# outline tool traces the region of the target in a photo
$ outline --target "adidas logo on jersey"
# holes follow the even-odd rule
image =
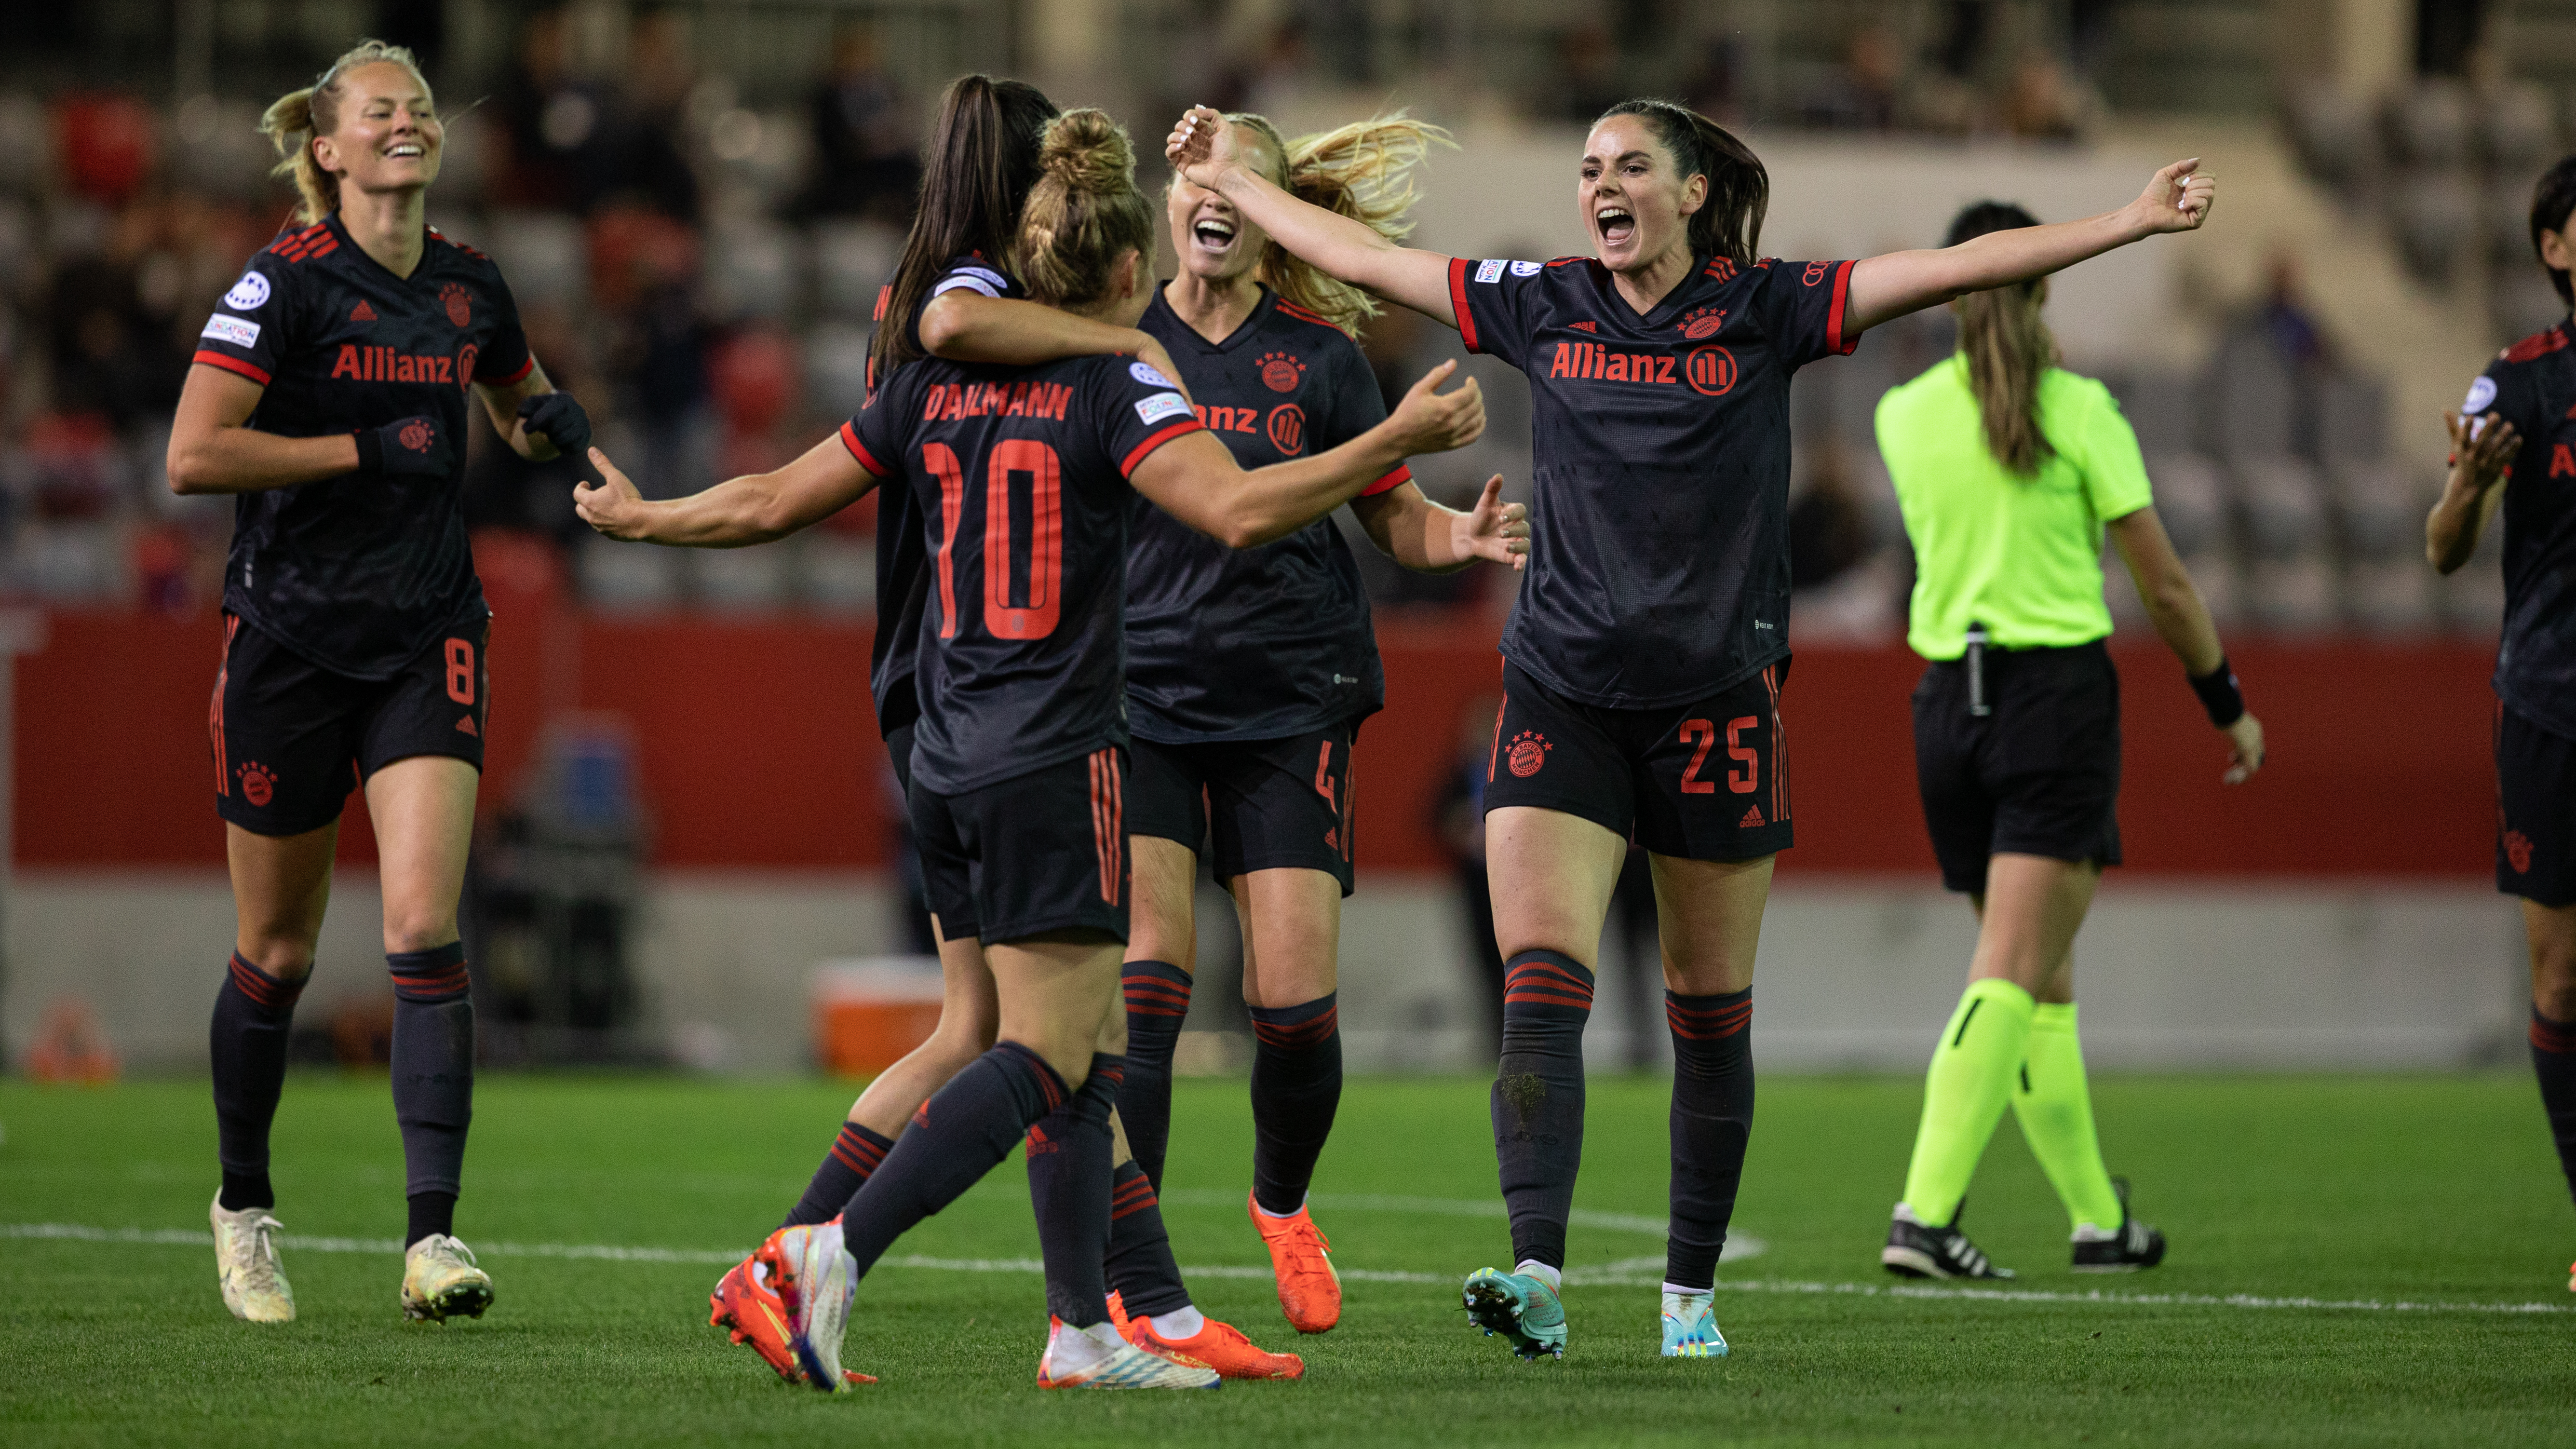
[[[479,739],[479,731],[475,725],[473,718],[469,716],[459,719],[455,727],[457,731]]]
[[[1739,822],[1739,829],[1748,829],[1762,827],[1767,823],[1757,806],[1750,806]]]
[[[352,310],[349,317],[350,322],[369,323],[379,320],[378,315],[368,302],[361,300]]]

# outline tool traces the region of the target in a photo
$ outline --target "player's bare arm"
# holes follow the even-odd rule
[[[961,287],[935,296],[922,313],[919,329],[923,349],[946,360],[1027,367],[1085,355],[1130,355],[1140,357],[1167,377],[1187,396],[1188,390],[1166,349],[1157,339],[1139,329],[1115,325],[1029,300],[988,297]]]
[[[2214,204],[2216,178],[2200,171],[2198,157],[2173,163],[2156,173],[2139,197],[2119,209],[2076,221],[1992,232],[1952,247],[1902,251],[1862,260],[1852,268],[1846,328],[1853,334],[1965,294],[2025,282],[2153,235],[2196,230],[2205,222]]]
[[[1193,185],[1218,192],[1289,251],[1336,277],[1448,326],[1457,326],[1447,282],[1451,258],[1443,254],[1397,245],[1367,225],[1295,198],[1241,162],[1231,128],[1213,108],[1197,105],[1184,114],[1167,140],[1166,157]]]
[[[2452,445],[2452,459],[2442,494],[2426,520],[2426,549],[2428,561],[2440,574],[2449,575],[2468,561],[2502,498],[2511,462],[2521,446],[2520,434],[2499,414],[2490,412],[2474,424],[2454,409],[2444,414]]]
[[[1129,475],[1132,486],[1175,518],[1235,549],[1252,547],[1287,536],[1347,501],[1410,456],[1453,450],[1473,441],[1484,430],[1485,412],[1479,387],[1473,378],[1445,394],[1435,390],[1457,370],[1455,360],[1440,363],[1415,384],[1387,420],[1332,450],[1245,473],[1214,435],[1195,431],[1158,448]]]
[[[2202,598],[2154,508],[2150,505],[2111,521],[2106,529],[2128,570],[2157,633],[2194,678],[2209,675],[2227,663],[2224,648]],[[2230,742],[2230,761],[2222,779],[2229,784],[2243,783],[2261,769],[2265,752],[2262,723],[2248,711],[2222,730]]]
[[[827,437],[791,463],[773,472],[735,477],[697,494],[673,500],[646,500],[603,451],[593,446],[587,456],[604,481],[576,486],[573,494],[580,519],[610,538],[685,547],[732,548],[770,542],[808,527],[862,497],[881,480],[861,466],[837,436]]]
[[[586,417],[579,423],[579,438],[554,439],[541,424],[532,423],[533,412],[528,405],[558,393],[541,364],[532,363],[526,375],[508,386],[476,384],[474,390],[496,431],[518,456],[531,461],[546,462],[567,451],[578,452],[587,444],[588,432]],[[557,431],[570,431],[567,423]]]
[[[1480,559],[1521,569],[1526,567],[1530,533],[1526,505],[1501,501],[1502,474],[1492,475],[1472,508],[1463,512],[1432,501],[1411,481],[1378,495],[1353,498],[1352,510],[1379,550],[1410,570],[1429,573],[1452,573]]]
[[[348,473],[360,466],[356,441],[347,433],[293,439],[259,431],[246,426],[266,390],[261,384],[223,369],[200,364],[191,368],[178,404],[164,466],[172,492],[182,495],[243,493],[304,484]]]

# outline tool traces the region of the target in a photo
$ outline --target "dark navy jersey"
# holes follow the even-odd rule
[[[880,490],[876,527],[877,616],[870,663],[870,681],[882,737],[918,720],[920,713],[914,682],[918,640],[929,580],[922,526],[908,488],[891,487]],[[970,254],[951,259],[948,270],[923,297],[903,324],[914,347],[919,348],[919,323],[930,302],[942,293],[962,288],[996,299],[1019,299],[1025,295],[1016,280],[984,263],[980,255]],[[875,321],[882,326],[891,287],[880,291]],[[874,390],[873,359],[869,386]]]
[[[1448,281],[1463,342],[1520,368],[1532,384],[1534,466],[1530,561],[1501,643],[1508,659],[1559,693],[1602,707],[1643,708],[1690,702],[1731,686],[1786,655],[1790,583],[1786,506],[1790,475],[1790,380],[1805,362],[1853,350],[1845,316],[1851,263],[1764,260],[1744,269],[1723,258],[1697,256],[1690,277],[1642,316],[1616,292],[1611,272],[1592,259],[1453,261]]]
[[[907,363],[884,382],[842,437],[863,468],[910,490],[923,520],[929,606],[920,623],[913,778],[936,792],[953,795],[1032,772],[1103,747],[1127,744],[1123,645],[1129,475],[1154,449],[1200,428],[1185,398],[1147,364],[1125,357],[1094,355],[1025,368],[957,364],[934,358]]]
[[[397,477],[359,473],[239,495],[224,596],[225,608],[319,666],[358,678],[385,679],[456,623],[485,613],[460,506],[471,383],[505,386],[524,378],[534,364],[509,291],[491,259],[429,230],[420,263],[408,278],[394,276],[353,241],[336,214],[313,226],[283,232],[253,260],[204,326],[193,361],[239,374],[266,389],[247,426],[285,438],[344,434],[422,415],[447,432],[454,462],[442,477]]]
[[[2462,408],[2465,417],[2497,412],[2517,430],[2523,442],[2510,466],[2501,507],[2506,605],[2493,683],[2497,695],[2519,713],[2556,734],[2576,738],[2576,350],[2571,350],[2568,324],[2562,323],[2505,349],[2472,386]]]
[[[1133,732],[1161,744],[1282,738],[1365,716],[1384,707],[1384,682],[1368,602],[1355,559],[1331,518],[1319,519],[1291,536],[1248,550],[1233,550],[1179,522],[1139,495],[1131,502],[1127,611],[1127,683]],[[1139,326],[1165,345],[1196,403],[1196,415],[1248,470],[1335,448],[1382,422],[1386,411],[1374,375],[1352,340],[1335,326],[1263,289],[1262,301],[1223,343],[1210,343],[1173,312],[1159,289]],[[1384,493],[1411,478],[1401,463],[1363,493]]]

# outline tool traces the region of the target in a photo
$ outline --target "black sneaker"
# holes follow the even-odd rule
[[[2158,1229],[2139,1221],[2128,1211],[2129,1183],[2124,1177],[2112,1179],[2122,1207],[2122,1224],[2116,1231],[2107,1233],[2091,1228],[2079,1229],[2073,1243],[2072,1270],[2076,1272],[2107,1273],[2135,1271],[2159,1265],[2167,1248],[2164,1236]]]
[[[1959,1214],[1954,1213],[1951,1225],[1936,1227],[1921,1223],[1904,1203],[1896,1205],[1886,1247],[1882,1251],[1881,1262],[1891,1272],[1905,1277],[1928,1278],[2011,1279],[2013,1272],[1996,1267],[1958,1228]]]

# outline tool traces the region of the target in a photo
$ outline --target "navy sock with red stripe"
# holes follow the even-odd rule
[[[1004,1039],[965,1067],[928,1101],[843,1209],[841,1230],[863,1276],[902,1233],[941,1210],[1002,1162],[1029,1127],[1063,1106],[1071,1095],[1059,1074],[1028,1047]]]
[[[471,1116],[475,1039],[464,944],[460,941],[436,948],[386,955],[396,994],[391,1061],[392,1088],[406,1163],[406,1195],[415,1202],[406,1246],[431,1232],[447,1232],[461,1184],[461,1168]]]
[[[1161,961],[1139,960],[1126,962],[1121,971],[1128,1027],[1127,1072],[1117,1106],[1134,1157],[1152,1183],[1161,1183],[1168,1144],[1173,1054],[1188,1010],[1192,985],[1190,972]]]
[[[2576,1196],[2576,1022],[2558,1022],[2543,1016],[2535,1005],[2528,1033],[2531,1057],[2557,1152],[2572,1193]]]
[[[1750,987],[1735,993],[1691,996],[1666,991],[1667,1018],[1676,1057],[1670,1115],[1671,1162],[1667,1284],[1680,1289],[1709,1290],[1737,1197],[1755,1101],[1755,1076],[1750,1051]]]
[[[1594,973],[1568,956],[1544,949],[1517,953],[1506,962],[1502,1053],[1490,1106],[1502,1192],[1509,1212],[1515,1259],[1562,1268],[1566,1225],[1581,1157],[1585,1095],[1582,1037],[1593,999]]]
[[[782,1226],[819,1224],[838,1214],[884,1159],[894,1141],[854,1121],[845,1121],[798,1203],[791,1210]]]
[[[1109,1118],[1125,1072],[1123,1057],[1094,1053],[1084,1084],[1058,1109],[1028,1129],[1028,1177],[1044,1265],[1050,1314],[1072,1327],[1087,1327],[1107,1320],[1105,1262],[1111,1239],[1114,1140]]]
[[[1110,1240],[1106,1261],[1107,1282],[1119,1293],[1128,1316],[1153,1316],[1175,1312],[1192,1305],[1168,1241],[1154,1185],[1138,1163],[1131,1161],[1115,1169],[1111,1199]]]
[[[1249,1007],[1256,1044],[1250,1088],[1255,1134],[1253,1195],[1260,1208],[1277,1215],[1293,1215],[1302,1205],[1318,1158],[1331,1130],[1343,1086],[1342,1045],[1338,1029],[1337,992],[1288,1008]]]
[[[210,1044],[222,1177],[222,1205],[228,1210],[275,1206],[268,1172],[270,1128],[281,1096],[293,1010],[306,978],[287,980],[266,974],[235,952],[212,1014]]]

